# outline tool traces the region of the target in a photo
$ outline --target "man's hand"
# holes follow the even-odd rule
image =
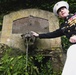
[[[72,43],[76,43],[76,35],[75,35],[71,37],[70,37],[69,41]]]
[[[39,35],[39,34],[33,31],[31,31],[31,34],[36,37],[40,36]]]

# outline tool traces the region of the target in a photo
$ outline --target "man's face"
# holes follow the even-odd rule
[[[59,9],[58,12],[59,17],[64,19],[65,17],[69,15],[69,10],[67,8],[63,7]]]

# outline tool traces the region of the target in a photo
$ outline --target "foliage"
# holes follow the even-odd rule
[[[9,13],[9,12],[18,10],[22,9],[35,8],[41,9],[49,11],[52,11],[52,9],[55,3],[61,0],[55,0],[53,1],[47,0],[48,1],[44,0],[0,0],[0,14],[4,14],[2,13],[6,14],[4,13]],[[75,0],[63,0],[66,1],[69,3],[71,10],[69,11],[73,12],[71,13],[76,12],[75,8],[76,8],[75,4],[76,6],[76,4]]]
[[[41,55],[31,56],[29,54],[28,62],[28,66],[26,69],[26,55],[25,54],[16,56],[10,56],[10,53],[12,49],[8,49],[10,50],[7,50],[2,58],[1,57],[0,64],[0,75],[61,75],[57,73],[54,73],[52,70],[52,68],[51,62],[49,59],[46,63],[46,60],[44,64],[43,65],[43,60],[45,57]]]
[[[64,53],[66,53],[68,48],[71,44],[68,39],[64,36],[61,37],[62,42],[62,46],[64,51]]]
[[[17,11],[23,9],[35,8],[45,10],[52,12],[53,7],[56,2],[61,1],[59,0],[52,0],[54,1],[48,0],[0,0],[0,25],[2,25],[3,16],[6,14],[11,13],[9,12]],[[76,0],[63,0],[66,1],[69,3],[70,7],[70,11],[71,13],[75,13],[76,12],[75,8],[76,10]],[[0,30],[1,30],[1,29],[0,28]]]

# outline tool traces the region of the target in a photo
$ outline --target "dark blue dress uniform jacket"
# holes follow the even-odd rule
[[[73,16],[76,15],[76,14],[71,14],[67,16],[64,20],[64,21],[60,26],[60,28],[55,31],[47,33],[41,34],[39,34],[39,38],[54,38],[59,37],[64,35],[69,39],[71,36],[76,35],[76,24],[75,24],[71,26],[68,24],[68,20]]]

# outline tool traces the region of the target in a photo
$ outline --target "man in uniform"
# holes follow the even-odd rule
[[[54,38],[59,37],[64,35],[70,40],[68,41],[72,43],[72,45],[68,48],[67,52],[67,56],[64,67],[62,73],[62,75],[76,75],[76,70],[75,72],[76,64],[76,14],[69,14],[69,4],[65,1],[60,1],[56,3],[53,8],[53,11],[55,15],[64,20],[64,21],[60,26],[60,28],[52,32],[42,34],[38,34],[35,32],[31,31],[33,35],[33,36],[41,38]]]

